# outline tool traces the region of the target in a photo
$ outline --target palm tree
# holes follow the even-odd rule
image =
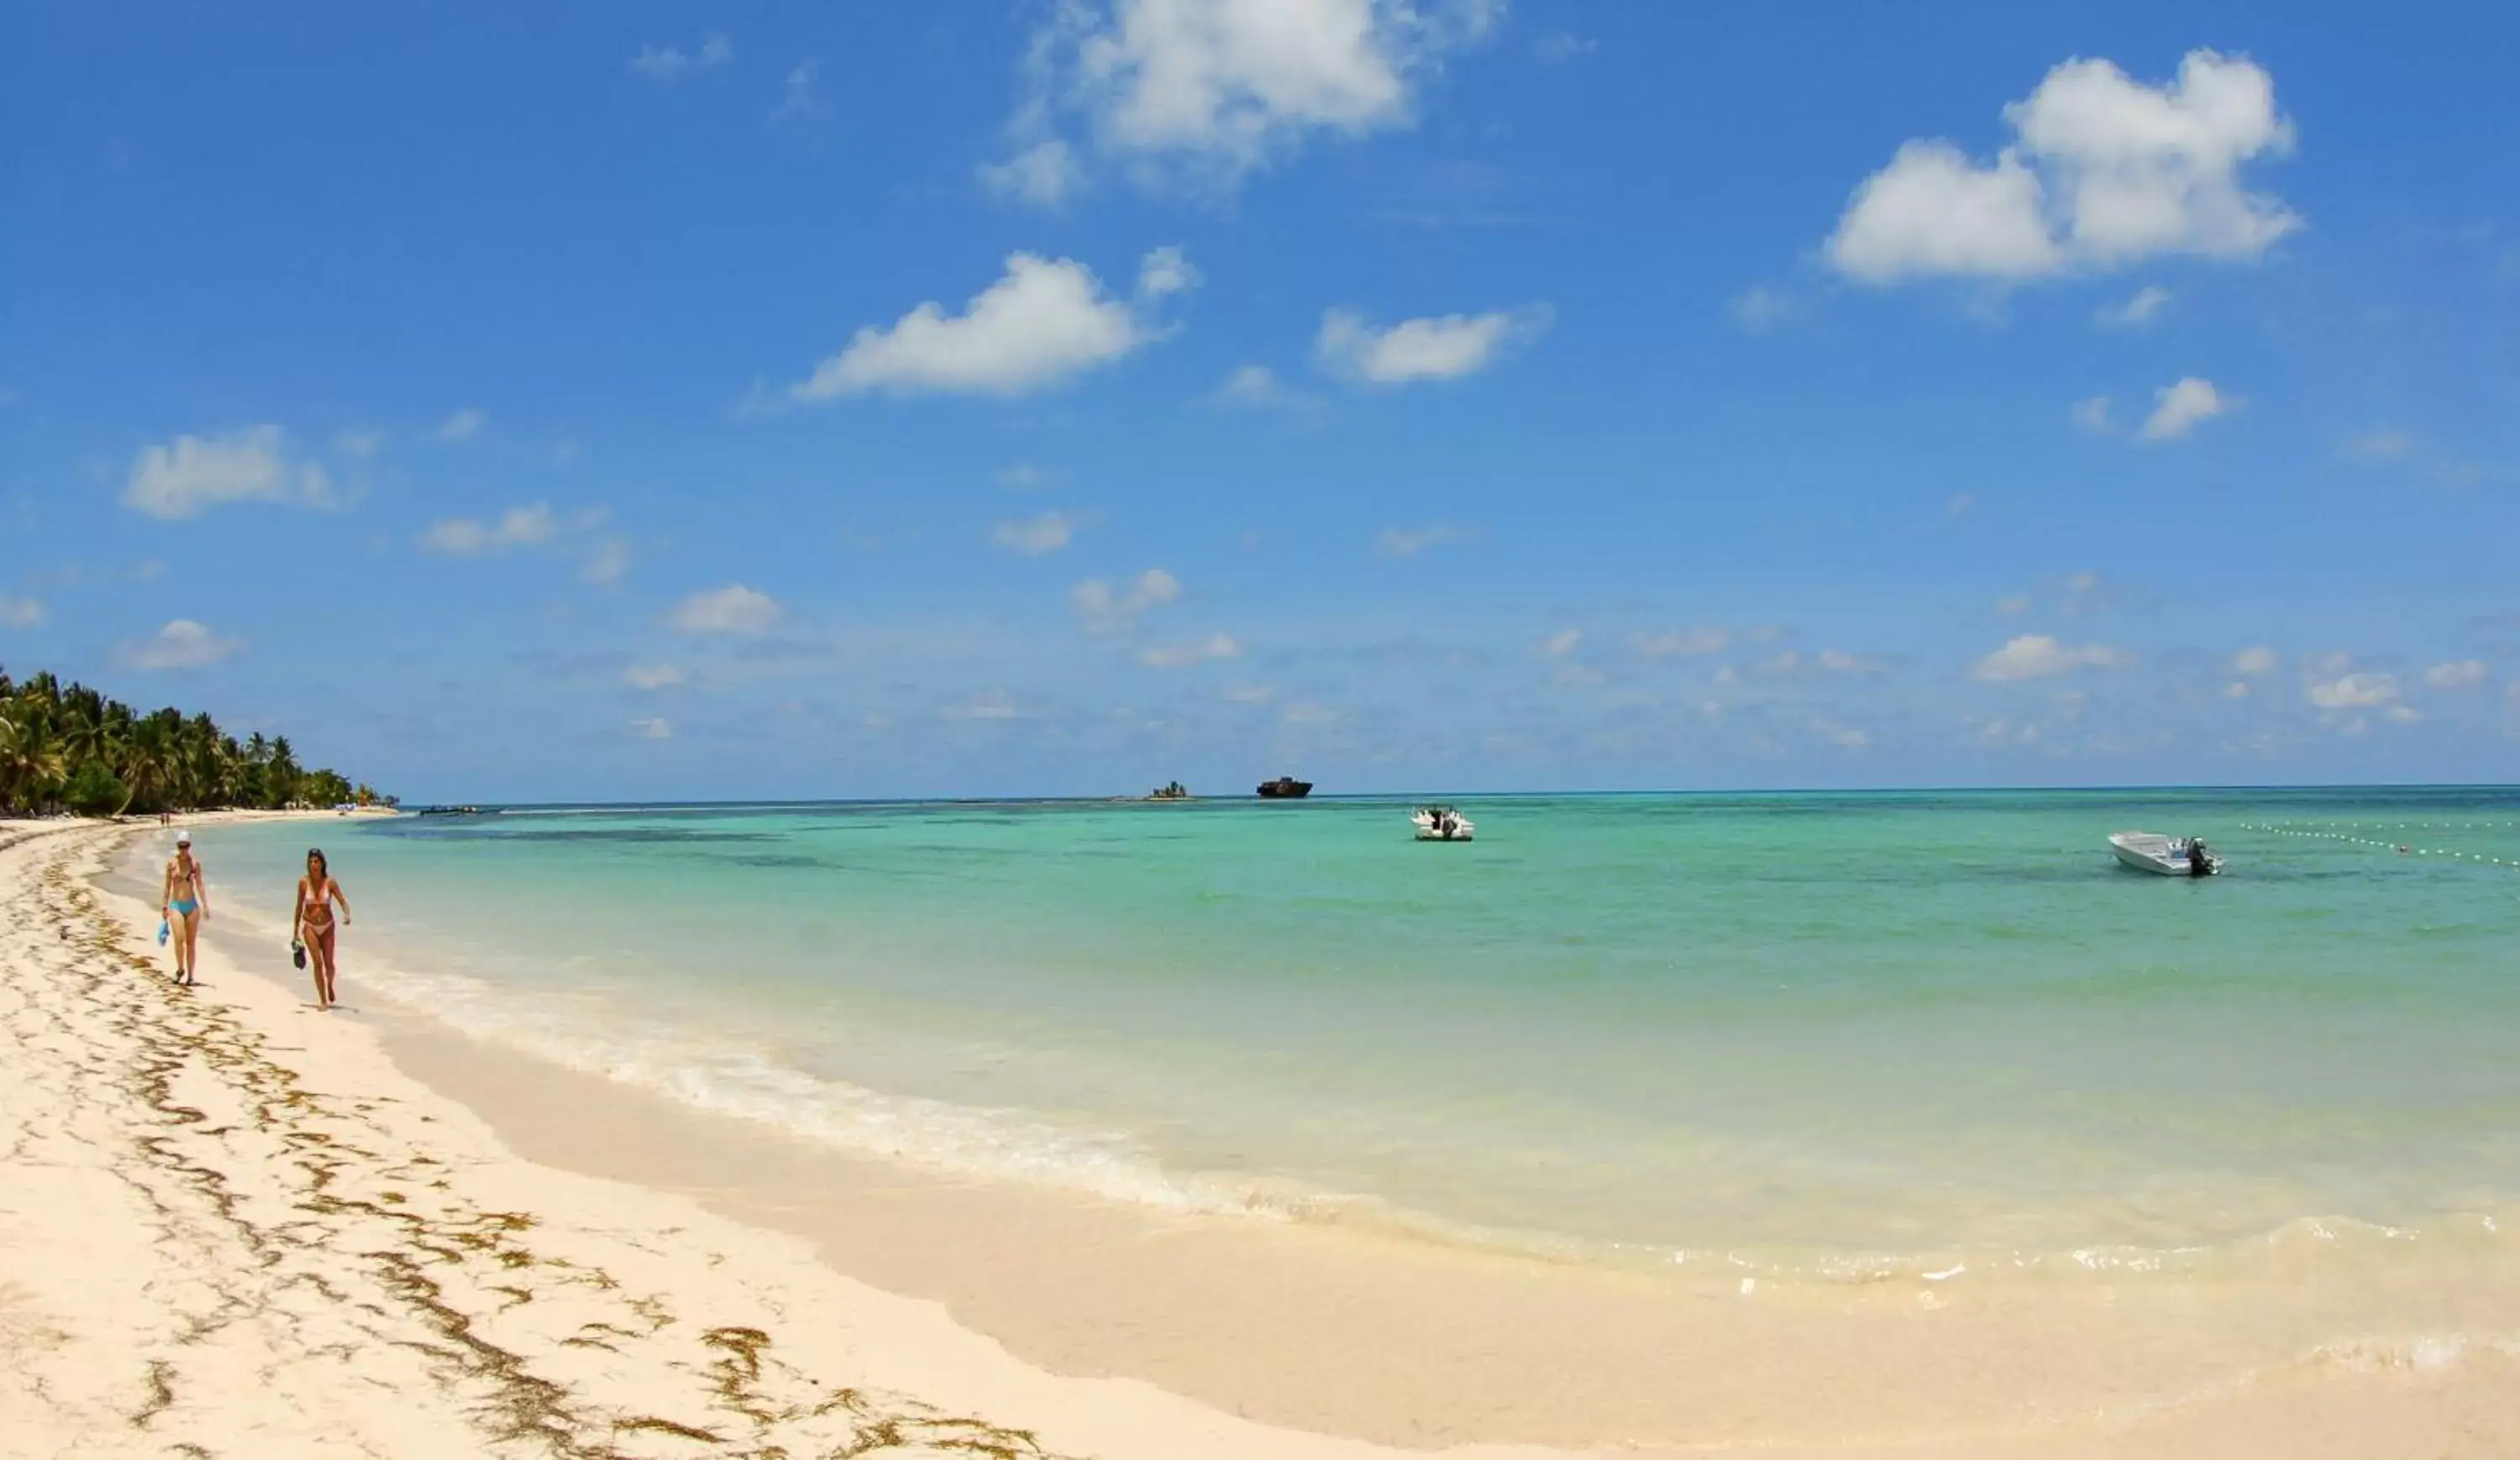
[[[27,754],[20,719],[0,709],[0,804],[13,807],[23,803],[20,789],[27,774]]]
[[[198,806],[215,799],[218,765],[218,732],[215,722],[205,713],[199,713],[188,720],[180,721],[175,737],[180,773],[180,799],[185,805]]]
[[[211,798],[218,804],[233,805],[240,800],[245,763],[242,749],[233,737],[221,735],[217,741],[215,759],[215,776]]]
[[[16,717],[0,717],[0,802],[32,809],[44,803],[48,792],[67,778],[68,762],[58,742],[49,734],[48,727],[22,709]]]
[[[330,770],[309,771],[300,765],[289,741],[254,733],[244,745],[221,731],[210,715],[164,708],[144,715],[81,683],[64,684],[47,671],[19,681],[0,671],[0,813],[39,811],[74,798],[82,810],[117,802],[116,815],[137,804],[152,808],[337,802],[353,797],[352,783]]]
[[[299,799],[299,783],[304,773],[295,760],[293,752],[286,736],[272,739],[267,766],[265,791],[268,805],[285,807]]]
[[[33,747],[33,725],[22,707],[15,716],[0,713],[0,803],[15,808],[32,806],[31,789],[38,767]]]
[[[66,701],[59,731],[64,750],[74,766],[94,760],[112,761],[114,746],[105,717],[103,701],[92,692],[84,693],[94,704],[82,704],[79,694],[83,687],[74,687],[73,696]]]
[[[40,707],[48,713],[60,701],[60,689],[58,679],[49,671],[38,671],[20,686],[18,693],[20,699]]]
[[[154,805],[163,803],[175,785],[179,771],[175,747],[161,720],[154,717],[140,724],[125,750],[119,772],[127,793],[118,816],[135,802],[145,800]]]

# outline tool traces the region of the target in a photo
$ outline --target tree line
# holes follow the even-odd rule
[[[254,733],[242,741],[221,731],[209,715],[167,707],[144,714],[76,681],[65,686],[51,672],[38,672],[18,683],[0,669],[0,814],[47,814],[63,810],[99,816],[177,810],[394,803],[366,785],[356,786],[330,768],[302,768],[288,739]]]

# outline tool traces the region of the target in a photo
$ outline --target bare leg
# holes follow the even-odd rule
[[[194,982],[197,954],[197,939],[200,915],[198,911],[179,915],[174,937],[177,956],[177,982],[184,984]]]
[[[330,1009],[337,1000],[335,978],[336,928],[329,927],[309,940],[308,946],[316,980],[319,1009]]]

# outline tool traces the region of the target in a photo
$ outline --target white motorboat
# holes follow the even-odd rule
[[[2170,877],[2192,877],[2219,874],[2224,868],[2223,859],[2208,848],[2201,839],[2176,838],[2150,832],[2129,831],[2112,834],[2108,840],[2118,862],[2137,870]]]
[[[1474,824],[1452,806],[1429,806],[1417,809],[1412,818],[1416,831],[1416,840],[1422,842],[1467,842],[1473,840]]]

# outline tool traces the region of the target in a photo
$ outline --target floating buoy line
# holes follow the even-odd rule
[[[2520,869],[2520,857],[2506,857],[2451,847],[2415,845],[2405,840],[2364,835],[2368,832],[2520,831],[2520,821],[2471,821],[2463,822],[2427,822],[2372,823],[2347,822],[2304,823],[2241,823],[2244,830],[2290,838],[2325,841],[2394,851],[2404,855],[2434,857]]]

